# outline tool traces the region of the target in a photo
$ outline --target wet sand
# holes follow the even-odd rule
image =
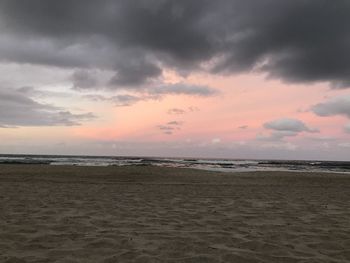
[[[226,174],[184,169],[148,167],[60,167],[41,165],[0,165],[0,262],[199,262],[350,262],[350,175],[276,172],[265,172]]]

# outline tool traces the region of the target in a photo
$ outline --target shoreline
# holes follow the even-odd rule
[[[0,262],[192,262],[349,262],[350,256],[350,178],[347,174],[290,172],[264,172],[222,173],[191,169],[144,166],[112,167],[59,166],[45,165],[7,165],[0,165],[0,206],[2,210],[0,217]]]
[[[320,172],[333,173],[345,173],[350,174],[350,161],[326,161],[304,160],[263,160],[259,159],[255,160],[249,159],[245,160],[239,159],[203,159],[199,158],[193,159],[179,158],[143,157],[118,157],[112,156],[108,157],[90,156],[77,156],[71,157],[67,156],[35,155],[18,155],[16,156],[6,155],[0,157],[0,164],[6,164],[19,165],[23,164],[60,165],[85,166],[96,167],[119,166],[133,166],[131,165],[165,167],[188,168],[218,172],[225,172],[230,173],[260,171],[266,172],[277,171]]]
[[[235,170],[230,168],[228,168],[232,170],[225,170],[222,168],[207,168],[185,167],[160,166],[149,164],[141,164],[119,165],[91,165],[69,164],[61,164],[39,163],[18,163],[13,162],[9,163],[0,163],[0,168],[3,166],[7,167],[8,166],[32,166],[36,167],[41,166],[60,167],[65,168],[73,167],[102,168],[123,168],[128,167],[133,168],[137,167],[141,169],[144,167],[152,167],[156,169],[158,168],[188,170],[193,170],[197,171],[224,174],[239,175],[257,173],[265,174],[266,173],[282,173],[313,174],[318,174],[335,175],[339,174],[346,175],[350,176],[350,171],[336,171],[318,170],[284,169],[274,168],[261,170],[255,169],[247,170],[239,169]]]

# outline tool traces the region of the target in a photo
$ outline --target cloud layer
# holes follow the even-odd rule
[[[324,117],[329,116],[342,115],[348,118],[350,118],[350,96],[341,96],[343,97],[338,97],[330,99],[328,101],[321,103],[315,105],[311,107],[311,109],[316,115]]]
[[[1,88],[0,91],[0,127],[6,128],[21,126],[69,126],[78,125],[83,121],[94,119],[95,117],[92,113],[74,114],[67,110],[50,105],[40,103],[27,96],[27,95],[20,90],[5,89]]]
[[[161,78],[163,67],[171,67],[181,73],[197,70],[205,70],[215,74],[229,74],[253,70],[265,72],[270,76],[289,82],[311,82],[328,81],[336,88],[350,87],[350,55],[349,46],[350,32],[347,27],[350,22],[350,2],[345,0],[324,1],[316,0],[297,0],[293,1],[267,0],[220,0],[216,1],[200,0],[177,1],[171,0],[156,1],[150,0],[126,1],[108,0],[104,1],[86,0],[69,1],[41,0],[22,1],[18,0],[3,0],[0,4],[0,28],[2,33],[0,39],[0,61],[46,65],[81,69],[88,68],[106,69],[114,71],[114,75],[110,80],[110,86],[139,86]],[[77,75],[75,81],[75,87],[90,86],[89,78]]]
[[[213,96],[220,93],[216,90],[206,86],[194,85],[190,85],[183,83],[177,83],[175,84],[171,84],[159,86],[153,86],[139,90],[137,94],[121,94],[109,97],[97,94],[84,95],[83,97],[94,101],[107,101],[112,103],[116,106],[130,106],[140,101],[157,100],[162,98],[167,95],[184,95],[202,97],[206,97]],[[184,110],[178,109],[173,109],[168,113],[173,114],[182,114],[186,112]],[[195,108],[189,108],[188,110],[189,112],[199,110]]]

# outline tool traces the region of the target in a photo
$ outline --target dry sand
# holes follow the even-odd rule
[[[350,262],[350,176],[337,174],[317,174],[276,172],[227,174],[181,169],[146,167],[62,167],[31,165],[0,165],[0,262],[278,262]]]

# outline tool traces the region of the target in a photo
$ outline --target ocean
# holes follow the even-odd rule
[[[52,155],[10,155],[0,154],[0,164],[36,164],[59,165],[86,166],[127,166],[131,165],[146,166],[146,165],[153,166],[187,168],[226,172],[265,171],[295,171],[318,172],[329,172],[350,173],[350,162],[336,161],[281,160],[251,160],[229,159],[176,158],[142,157],[124,157],[102,156],[74,156]]]

